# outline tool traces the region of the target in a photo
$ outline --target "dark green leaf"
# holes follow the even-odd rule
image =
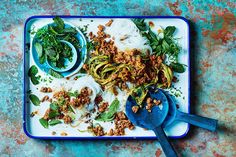
[[[176,27],[174,26],[169,26],[165,28],[164,32],[164,36],[171,37],[172,37],[176,29]]]
[[[30,93],[29,98],[31,101],[35,106],[39,106],[40,105],[40,101],[38,97],[36,95],[32,94],[31,95]]]
[[[42,55],[39,59],[40,64],[44,64],[46,60],[46,55]]]
[[[36,52],[37,52],[39,57],[41,57],[43,54],[43,48],[41,44],[37,42],[36,44],[35,42],[35,46]]]
[[[115,114],[119,108],[119,100],[116,98],[111,104],[107,112],[104,112],[99,115],[96,119],[98,121],[112,121],[114,118]]]
[[[34,65],[32,66],[31,66],[28,72],[28,75],[29,77],[34,76],[38,73],[38,68]]]
[[[51,120],[47,123],[51,126],[52,126],[62,123],[60,120]]]
[[[39,120],[40,124],[45,128],[48,128],[48,121],[43,118],[42,118],[40,119]]]
[[[173,70],[174,71],[178,73],[182,73],[185,72],[185,68],[183,64],[177,63],[171,63],[170,66]]]
[[[64,76],[57,72],[51,69],[49,69],[48,73],[52,76],[56,78],[63,78]]]
[[[53,18],[53,20],[56,25],[55,29],[56,27],[56,31],[61,32],[63,31],[64,27],[64,21],[59,17],[57,16]]]
[[[68,95],[72,97],[78,97],[79,96],[79,92],[77,91],[73,92],[68,92]]]
[[[60,113],[59,112],[54,110],[50,110],[49,115],[49,119],[55,118],[55,117],[60,115]]]
[[[39,81],[36,76],[32,75],[34,76],[29,77],[31,78],[31,82],[35,85],[39,84]]]
[[[57,111],[59,108],[57,104],[55,103],[51,103],[50,105],[50,109],[53,110]]]

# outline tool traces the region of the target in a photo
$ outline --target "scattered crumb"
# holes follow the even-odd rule
[[[30,117],[34,117],[37,113],[38,115],[38,111],[33,111],[30,115]]]
[[[45,95],[47,96],[44,96],[41,100],[41,102],[48,101],[49,100],[49,96]]]
[[[54,131],[52,131],[52,135],[56,135],[56,132]]]
[[[69,135],[65,132],[61,132],[60,136],[61,135],[62,136],[66,136]]]
[[[105,25],[105,26],[110,27],[113,22],[112,18],[111,20],[108,21]]]

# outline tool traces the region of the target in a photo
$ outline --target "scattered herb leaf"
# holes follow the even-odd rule
[[[28,72],[28,75],[29,77],[34,76],[38,73],[38,68],[34,65],[32,66],[31,66]]]
[[[40,101],[38,97],[36,95],[32,94],[31,95],[30,93],[29,98],[31,101],[35,106],[39,106],[40,105]]]
[[[173,63],[173,61],[170,65],[170,66],[173,70],[174,71],[178,73],[182,73],[185,72],[185,68],[183,64],[177,63]]]
[[[56,78],[63,78],[64,76],[57,72],[51,69],[49,69],[48,73],[52,76]]]
[[[59,124],[63,123],[59,120],[51,120],[47,123],[51,126],[53,126]]]
[[[119,107],[119,100],[116,98],[111,104],[109,107],[108,111],[106,112],[104,112],[97,116],[99,117],[95,118],[95,120],[100,121],[112,121],[114,118],[115,117],[115,113],[116,113]]]
[[[40,124],[45,128],[48,128],[48,121],[43,118],[42,118],[40,119],[39,120]]]

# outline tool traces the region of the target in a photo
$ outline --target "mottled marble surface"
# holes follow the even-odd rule
[[[0,156],[73,156],[89,157],[92,156],[113,156],[120,157],[135,156],[139,157],[148,156],[164,156],[158,141],[137,141],[133,140],[125,141],[47,141],[30,139],[24,133],[22,129],[22,102],[23,54],[23,25],[25,20],[32,15],[109,15],[179,15],[185,17],[190,20],[191,26],[191,46],[192,78],[192,87],[191,94],[192,98],[191,109],[193,113],[218,119],[219,121],[219,130],[215,133],[210,132],[199,128],[191,127],[190,131],[186,137],[182,139],[172,140],[174,146],[180,156],[210,156],[220,157],[229,156],[236,156],[236,46],[235,38],[236,31],[236,3],[232,0],[169,0],[165,1],[149,0],[112,0],[108,1],[94,0],[86,1],[80,0],[76,2],[71,1],[53,0],[40,2],[35,0],[2,0],[0,3],[0,137]]]

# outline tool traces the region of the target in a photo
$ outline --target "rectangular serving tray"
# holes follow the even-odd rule
[[[32,138],[39,139],[69,139],[80,140],[117,139],[156,139],[155,135],[152,131],[148,131],[138,127],[134,131],[126,130],[126,135],[122,136],[94,136],[88,133],[81,133],[77,130],[69,127],[65,127],[61,125],[56,126],[51,129],[46,129],[42,127],[38,121],[39,117],[30,118],[30,113],[35,110],[36,107],[31,104],[29,100],[27,92],[30,90],[33,92],[36,91],[36,88],[32,86],[29,80],[28,74],[28,70],[31,65],[35,65],[31,55],[31,48],[28,54],[26,51],[27,45],[25,44],[33,42],[30,35],[28,31],[34,28],[41,27],[46,24],[53,22],[52,19],[55,16],[32,16],[27,19],[24,26],[24,73],[23,80],[24,78],[23,89],[23,128],[26,135]],[[86,24],[86,23],[90,25],[102,23],[103,24],[107,22],[111,19],[123,19],[142,18],[148,21],[152,21],[155,25],[157,27],[175,26],[177,31],[176,30],[175,36],[180,38],[178,41],[182,49],[179,58],[180,63],[187,65],[185,73],[179,74],[174,74],[179,78],[179,82],[175,84],[175,88],[182,92],[182,96],[176,98],[177,103],[179,106],[179,110],[189,113],[190,109],[190,50],[189,45],[190,39],[189,30],[189,26],[188,22],[185,18],[177,16],[60,16],[64,21],[68,22],[73,23],[74,26],[81,26]],[[189,130],[189,124],[182,122],[176,122],[165,130],[166,134],[171,138],[181,138],[185,136]],[[60,134],[52,135],[52,131],[56,131],[58,132],[64,131],[68,133],[68,136],[61,136]],[[41,109],[44,111],[47,105],[40,105]],[[43,73],[43,72],[39,70],[39,73]]]

